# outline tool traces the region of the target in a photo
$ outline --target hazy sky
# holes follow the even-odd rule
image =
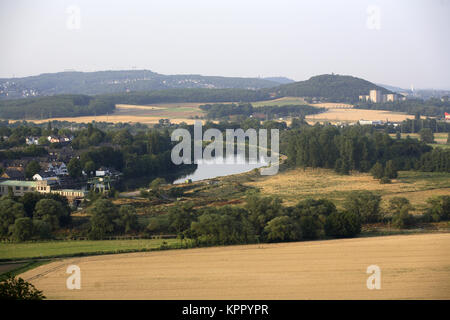
[[[0,0],[0,77],[23,76],[74,69],[80,71],[115,70],[136,68],[146,69],[165,74],[195,74],[251,77],[284,76],[297,80],[304,80],[314,75],[333,72],[361,77],[373,82],[406,87],[450,89],[450,0],[405,0],[305,1],[186,0],[130,0],[122,1],[100,0],[93,1],[33,0]]]

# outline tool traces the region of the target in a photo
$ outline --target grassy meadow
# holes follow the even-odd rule
[[[2,243],[0,246],[0,260],[25,259],[35,258],[64,257],[86,254],[102,254],[124,252],[140,251],[156,249],[160,248],[164,243],[170,246],[180,242],[176,239],[136,239],[134,240],[98,240],[94,241],[86,240],[54,241],[31,242],[13,243]]]
[[[391,184],[381,184],[368,173],[353,173],[350,175],[340,175],[329,169],[296,168],[283,171],[276,175],[263,177],[243,184],[260,189],[262,195],[272,195],[280,197],[288,204],[295,204],[300,200],[308,197],[317,198],[326,198],[332,200],[339,206],[347,195],[357,190],[368,190],[381,195],[383,200],[387,200],[392,197],[397,196],[408,198],[412,204],[419,210],[425,208],[427,199],[432,196],[441,195],[450,195],[450,173],[402,171],[399,172],[399,177],[393,180]]]

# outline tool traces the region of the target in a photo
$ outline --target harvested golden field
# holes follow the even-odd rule
[[[112,255],[67,259],[38,267],[21,275],[26,280],[30,281],[50,299],[450,299],[450,234],[423,234],[321,241],[220,247]],[[74,263],[81,269],[81,290],[68,290],[66,286],[66,268]],[[381,271],[381,289],[368,290],[366,283],[369,276],[366,272],[369,265],[377,265]]]
[[[312,106],[319,107],[329,109],[340,109],[338,108],[348,109],[353,108],[353,105],[344,103],[340,103],[326,102],[327,103],[322,103],[308,104]]]
[[[108,115],[76,117],[63,117],[39,120],[32,120],[33,122],[38,123],[46,122],[54,120],[61,121],[68,121],[82,123],[92,122],[94,120],[98,122],[110,122],[115,123],[122,122],[126,123],[131,122],[135,123],[138,122],[146,124],[155,124],[161,119],[170,119],[172,123],[178,123],[185,122],[193,125],[195,116],[202,116],[203,112],[197,107],[200,105],[205,103],[169,103],[167,104],[141,105],[135,105],[117,104],[114,112]]]
[[[195,118],[204,116],[204,112],[198,107],[204,103],[191,103],[183,102],[181,103],[169,103],[146,105],[117,104],[114,112],[108,115],[73,117],[59,117],[44,119],[28,120],[37,123],[46,122],[56,120],[83,123],[88,123],[93,121],[119,123],[117,122],[130,123],[156,124],[161,119],[170,119],[172,123],[178,123],[185,122],[189,124],[193,124]],[[306,118],[309,123],[322,122],[355,122],[359,120],[378,120],[401,121],[415,116],[405,114],[379,110],[373,110],[353,109],[353,105],[341,103],[325,103],[313,104],[307,103],[302,97],[285,97],[272,100],[252,102],[254,107],[279,105],[278,106],[297,104],[307,104],[313,106],[327,108],[326,112],[314,115],[309,115]]]
[[[389,121],[398,122],[402,121],[406,119],[411,119],[415,116],[395,112],[379,110],[353,109],[355,108],[329,108],[326,112],[318,114],[305,116],[309,123],[321,122],[325,121],[330,122],[356,122],[360,120],[370,120],[374,121],[378,120],[383,121]]]
[[[118,115],[114,114],[109,116],[103,115],[105,116],[85,117],[73,117],[57,118],[53,118],[42,120],[28,120],[31,122],[39,123],[51,121],[64,121],[80,123],[89,123],[93,121],[99,122],[122,123],[132,123],[153,124],[157,124],[162,117],[156,116],[146,116],[138,115],[140,116],[124,115]],[[196,121],[194,119],[182,118],[170,118],[172,123],[178,123],[185,122],[188,124],[192,124]]]
[[[423,207],[427,198],[436,195],[450,195],[450,174],[446,173],[430,173],[406,171],[400,171],[398,179],[393,180],[391,184],[381,184],[369,174],[356,172],[351,175],[340,175],[329,169],[296,168],[283,171],[273,176],[263,176],[255,181],[246,183],[246,185],[253,186],[261,189],[262,195],[273,195],[278,196],[284,200],[285,204],[295,204],[300,200],[308,197],[317,198],[323,197],[334,201],[338,204],[350,193],[357,190],[367,190],[375,192],[381,195],[383,200],[396,196],[407,197],[414,206]]]

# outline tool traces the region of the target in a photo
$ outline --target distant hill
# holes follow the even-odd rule
[[[83,94],[92,95],[112,93],[124,93],[132,91],[149,91],[169,89],[202,88],[224,89],[225,88],[248,89],[253,90],[274,87],[280,84],[280,82],[266,79],[256,78],[223,77],[215,76],[187,75],[166,75],[160,74],[147,70],[127,70],[121,71],[77,72],[76,71],[42,74],[37,76],[33,76],[21,78],[6,78],[0,79],[0,99],[9,99],[52,95],[65,94]]]
[[[391,93],[391,91],[363,79],[351,76],[329,74],[325,74],[312,77],[308,80],[282,85],[274,89],[264,89],[273,92],[278,96],[292,96],[314,98],[318,98],[323,101],[342,102],[349,102],[351,103],[359,101],[359,95],[367,95],[371,89],[381,90],[383,94]]]
[[[356,103],[359,99],[359,95],[367,95],[371,89],[377,89],[385,93],[392,92],[365,80],[351,76],[335,75],[319,75],[304,81],[280,84],[272,80],[251,78],[206,77],[197,75],[185,75],[165,76],[145,70],[134,71],[107,71],[87,73],[79,72],[66,72],[29,77],[10,80],[0,79],[0,83],[6,84],[10,98],[13,92],[12,88],[21,86],[33,89],[35,93],[20,99],[3,99],[0,103],[0,118],[9,119],[49,118],[54,117],[93,115],[105,114],[114,111],[115,104],[145,104],[179,102],[248,102],[266,100],[287,96],[293,96],[309,98],[315,98],[322,101]],[[16,90],[17,98],[25,92],[32,92]],[[285,81],[290,79],[279,77],[277,81]]]
[[[377,84],[377,85],[393,92],[399,93],[402,92],[410,92],[410,90],[408,89],[406,89],[389,85],[381,84]]]
[[[274,82],[281,84],[286,84],[295,82],[294,80],[284,77],[266,77],[262,79]]]
[[[435,98],[433,99],[440,99],[445,96],[449,96],[450,94],[450,90],[440,89],[425,89],[417,88],[412,91],[411,89],[407,89],[388,85],[380,84],[378,84],[378,85],[394,92],[405,94],[407,95],[409,99],[420,99],[427,100]]]

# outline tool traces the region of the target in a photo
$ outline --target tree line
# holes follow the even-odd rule
[[[448,221],[450,217],[450,196],[431,197],[427,200],[428,206],[422,215],[414,215],[410,213],[414,208],[407,198],[394,197],[389,200],[386,208],[381,208],[381,197],[369,191],[354,191],[345,198],[340,210],[331,200],[306,198],[301,200],[294,206],[284,206],[280,198],[249,195],[244,206],[232,205],[217,207],[195,207],[192,202],[177,203],[169,208],[167,214],[160,214],[144,221],[139,219],[134,205],[117,205],[103,197],[93,201],[87,210],[89,219],[78,227],[71,221],[70,209],[65,198],[51,194],[28,193],[21,197],[7,196],[0,197],[0,237],[19,242],[34,239],[51,239],[63,229],[72,230],[76,227],[81,234],[95,240],[107,238],[111,236],[127,234],[155,235],[166,234],[175,234],[181,239],[190,239],[197,245],[218,245],[309,240],[320,239],[353,237],[358,235],[365,224],[378,223],[387,223],[401,229],[415,226],[421,223]]]
[[[303,199],[293,206],[284,206],[279,198],[273,197],[261,197],[257,195],[249,196],[244,206],[209,207],[197,209],[190,203],[180,204],[170,208],[167,215],[161,215],[150,219],[146,230],[152,234],[176,233],[180,239],[192,239],[199,245],[219,245],[267,242],[295,241],[334,238],[353,237],[359,234],[363,225],[373,223],[389,223],[398,228],[407,228],[423,222],[430,222],[445,221],[450,219],[450,196],[433,197],[428,200],[429,205],[424,214],[414,216],[409,212],[414,209],[407,198],[395,197],[389,201],[388,207],[385,211],[380,207],[381,196],[368,191],[355,191],[348,195],[344,201],[342,210],[338,210],[333,202],[326,199]]]
[[[20,197],[14,197],[11,189],[10,194],[0,198],[0,238],[9,238],[15,241],[25,241],[33,238],[42,239],[48,239],[52,237],[54,233],[61,228],[69,226],[71,222],[71,211],[66,198],[57,194],[43,194],[35,192],[27,193]]]
[[[209,119],[216,119],[227,118],[231,116],[240,115],[248,117],[257,114],[263,114],[267,120],[275,119],[281,117],[304,117],[310,114],[315,114],[323,112],[325,108],[318,108],[307,105],[284,105],[280,106],[276,105],[270,106],[263,106],[255,108],[251,103],[243,103],[237,104],[234,103],[230,104],[210,104],[200,105],[199,108],[206,112],[206,117]]]
[[[388,162],[393,171],[403,170],[443,171],[450,172],[450,153],[445,150],[434,150],[424,142],[413,139],[393,139],[386,133],[377,131],[371,126],[353,126],[341,128],[329,125],[320,125],[310,126],[304,125],[297,129],[283,132],[281,140],[281,149],[288,157],[287,163],[291,166],[333,168],[337,173],[348,174],[353,170],[364,172],[369,172],[379,162],[384,168]]]
[[[402,101],[397,101],[381,103],[363,102],[359,102],[355,104],[355,108],[363,109],[384,110],[398,112],[403,112],[414,115],[419,114],[426,116],[430,116],[443,117],[445,112],[450,112],[450,101],[443,101],[440,99],[432,98],[427,100],[417,99],[409,99]]]
[[[109,100],[101,97],[93,97],[85,95],[57,95],[53,96],[37,97],[12,100],[4,100],[0,101],[0,117],[6,119],[42,119],[54,117],[68,117],[85,116],[105,114],[114,111],[116,105]]]

